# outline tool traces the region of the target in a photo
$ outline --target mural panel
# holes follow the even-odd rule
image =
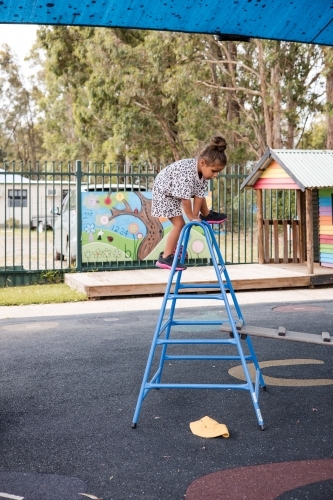
[[[159,253],[164,250],[166,237],[172,226],[168,219],[151,217],[152,192],[109,192],[81,192],[82,208],[82,263],[138,261],[153,261],[157,260]],[[202,230],[198,226],[192,229],[187,251],[189,259],[210,259],[210,254]],[[211,197],[207,196],[207,202],[211,206]]]

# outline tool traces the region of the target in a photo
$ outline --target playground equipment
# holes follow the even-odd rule
[[[265,389],[266,387],[250,337],[238,331],[245,323],[223,259],[211,226],[204,222],[193,221],[185,225],[180,235],[175,255],[152,342],[131,427],[136,428],[143,400],[151,389],[202,389],[241,390],[249,392],[257,420],[260,429],[264,430],[264,423],[259,406],[259,388]],[[172,361],[194,360],[213,360],[222,361],[239,360],[243,367],[246,383],[239,384],[165,383],[162,378],[164,363]],[[181,284],[182,271],[175,271],[177,261],[184,263],[191,230],[193,226],[201,227],[206,238],[217,280],[217,284]],[[174,317],[177,301],[184,299],[201,300],[214,299],[223,303],[227,317],[219,320],[176,320]],[[209,325],[218,327],[219,335],[213,338],[172,338],[172,327],[181,325]],[[169,353],[170,347],[178,345],[205,345],[230,346],[234,348],[235,354],[194,355]],[[248,369],[247,362],[252,362],[256,370],[256,379],[253,385]],[[158,355],[156,349],[160,350],[158,367],[156,372],[151,375],[153,361]],[[229,338],[223,338],[220,331],[221,327],[225,326],[230,333]],[[241,339],[245,340],[248,350],[248,354],[244,354]],[[203,290],[217,293],[197,293]],[[170,303],[170,309],[167,314],[166,308]],[[234,306],[234,313],[233,313],[230,306]]]

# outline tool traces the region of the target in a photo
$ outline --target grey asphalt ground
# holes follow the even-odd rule
[[[35,306],[0,310],[0,382],[0,497],[29,500],[77,500],[86,498],[80,492],[106,500],[182,500],[192,482],[207,474],[239,467],[306,460],[333,459],[333,397],[332,347],[253,337],[252,342],[260,362],[300,359],[311,364],[269,366],[263,369],[263,376],[271,377],[267,392],[261,392],[259,402],[266,427],[265,431],[259,430],[248,392],[231,390],[166,390],[150,391],[143,403],[137,429],[130,428],[162,297],[65,305],[54,307]],[[262,292],[253,304],[250,295],[237,294],[247,325],[275,328],[282,325],[291,330],[320,334],[323,330],[333,332],[333,289],[306,291]],[[227,371],[240,362],[178,361],[165,367],[164,381],[234,383],[238,381]],[[286,500],[333,499],[333,471],[331,478],[285,492],[279,498]],[[207,415],[228,426],[230,438],[203,439],[192,434],[188,424]],[[224,316],[221,305],[207,301],[194,308],[186,304],[177,310],[178,318],[218,319]],[[197,326],[188,331],[188,327],[176,327],[174,336],[201,336],[203,327]],[[207,335],[216,336],[216,327],[204,327]],[[291,312],[276,307],[284,305],[296,305]],[[284,386],[284,381],[294,379],[292,385]]]

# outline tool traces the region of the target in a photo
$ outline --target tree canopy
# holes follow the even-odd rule
[[[86,161],[129,164],[133,162],[164,163],[195,155],[210,136],[217,133],[227,138],[229,162],[240,164],[259,159],[266,148],[333,147],[332,101],[333,97],[333,62],[332,49],[298,43],[255,40],[249,42],[220,42],[214,36],[152,31],[55,26],[39,28],[37,39],[30,58],[38,69],[33,84],[28,87],[22,83],[19,70],[9,48],[4,46],[0,52],[0,157],[34,162],[38,160],[71,161],[78,159]]]

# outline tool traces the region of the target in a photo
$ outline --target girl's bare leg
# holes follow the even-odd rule
[[[199,211],[203,216],[207,216],[209,213],[210,212],[208,207],[207,205],[206,198],[201,198],[202,201],[201,204]]]
[[[174,217],[169,219],[173,225],[172,229],[169,233],[166,242],[166,244],[164,252],[162,256],[165,258],[174,253],[174,250],[177,244],[181,231],[183,228],[185,224],[185,222],[182,216],[176,216]]]

